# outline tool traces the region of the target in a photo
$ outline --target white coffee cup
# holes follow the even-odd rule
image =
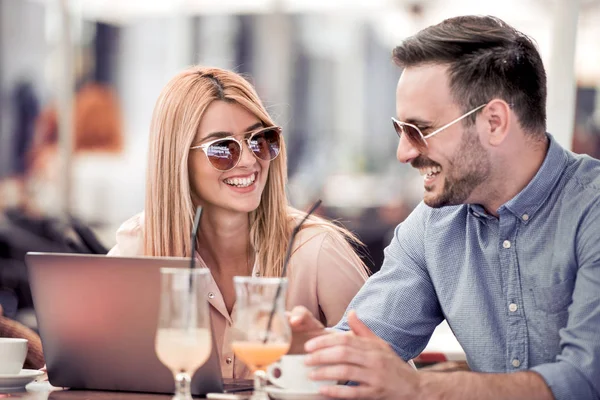
[[[11,375],[18,374],[23,367],[27,355],[28,347],[28,343],[27,339],[15,338],[0,338],[0,375]]]
[[[307,393],[317,393],[321,386],[335,385],[337,381],[313,381],[308,376],[310,371],[314,369],[315,367],[305,365],[305,355],[285,355],[278,361],[270,365],[267,369],[266,373],[270,382],[279,387],[291,391]]]

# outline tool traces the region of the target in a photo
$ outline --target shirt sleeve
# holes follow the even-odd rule
[[[570,399],[593,400],[600,400],[600,240],[600,200],[595,202],[578,231],[576,249],[579,261],[579,265],[572,297],[572,302],[568,310],[569,315],[566,327],[560,330],[561,352],[557,357],[555,362],[537,366],[531,369],[540,374],[551,389],[556,400]]]
[[[359,318],[376,334],[390,344],[399,356],[406,360],[414,358],[424,349],[435,328],[444,318],[432,283],[426,268],[425,240],[426,234],[426,220],[429,210],[422,202],[401,225],[397,227],[391,243],[384,251],[385,258],[380,271],[371,276],[350,304],[348,310],[355,310]],[[341,330],[349,330],[345,315],[335,328]]]
[[[118,229],[116,233],[116,244],[107,254],[107,256],[116,256],[127,257],[140,256],[144,254],[143,247],[143,232],[144,214],[140,213],[125,221]]]
[[[328,233],[321,244],[317,258],[317,292],[319,307],[324,316],[326,326],[330,326],[338,322],[343,315],[348,305],[364,284],[368,277],[366,268],[364,264],[344,237],[336,233]]]

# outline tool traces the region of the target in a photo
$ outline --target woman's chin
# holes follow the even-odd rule
[[[245,199],[242,201],[236,201],[234,204],[230,203],[230,208],[235,211],[237,212],[244,213],[250,213],[254,211],[259,207],[260,203],[260,198],[258,199]]]

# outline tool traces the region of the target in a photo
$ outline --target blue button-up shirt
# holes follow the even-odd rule
[[[504,373],[531,369],[541,374],[557,399],[600,399],[600,161],[566,151],[549,135],[550,144],[543,164],[531,182],[516,196],[498,209],[498,217],[490,216],[480,205],[464,205],[433,209],[421,203],[396,230],[394,238],[385,251],[385,260],[380,271],[370,278],[349,306],[379,336],[388,342],[403,359],[408,360],[418,355],[425,347],[435,327],[445,319],[465,351],[470,368],[475,371]],[[336,328],[349,330],[345,316]]]

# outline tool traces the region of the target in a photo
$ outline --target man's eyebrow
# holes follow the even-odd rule
[[[231,132],[222,131],[218,131],[216,132],[212,132],[202,139],[201,142],[205,142],[211,139],[215,139],[233,136],[235,135]],[[249,133],[254,131],[264,126],[262,122],[258,122],[248,127],[244,132],[245,133]]]
[[[429,126],[431,125],[431,121],[427,121],[422,119],[416,118],[410,118],[406,120],[402,122],[404,122],[417,126]]]

